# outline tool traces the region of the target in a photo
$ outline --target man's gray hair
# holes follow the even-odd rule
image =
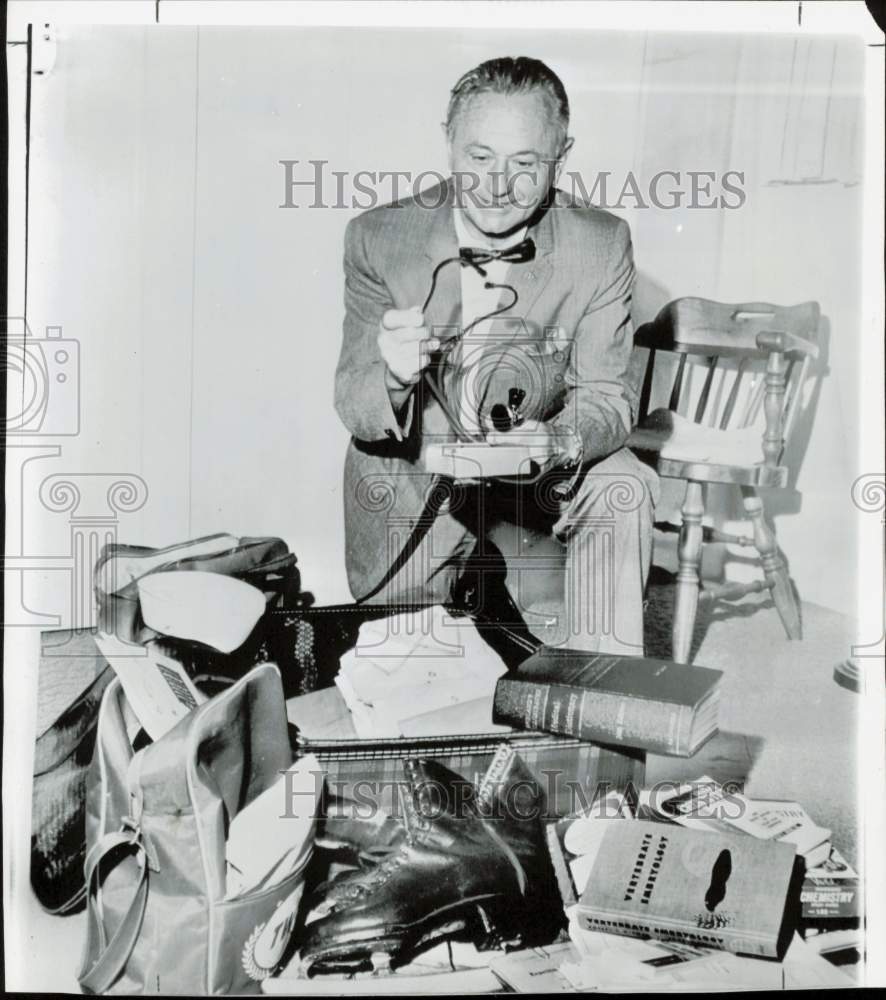
[[[473,96],[484,93],[494,93],[508,95],[541,90],[551,103],[559,134],[558,145],[562,146],[568,132],[569,116],[569,104],[567,94],[560,78],[542,61],[522,56],[518,57],[502,57],[486,61],[463,75],[451,91],[445,124],[448,136],[452,138],[455,121],[464,104]]]

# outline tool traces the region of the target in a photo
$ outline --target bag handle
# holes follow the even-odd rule
[[[83,964],[77,978],[84,992],[96,994],[105,993],[121,974],[135,946],[141,927],[147,901],[149,869],[158,870],[156,860],[145,841],[138,826],[131,820],[125,820],[121,830],[104,836],[88,853],[85,862],[85,878],[89,894],[96,894],[96,906],[87,905],[87,936]],[[108,941],[101,913],[101,889],[98,883],[99,865],[110,853],[127,846],[135,850],[139,863],[139,876],[132,900],[115,932]],[[97,950],[98,954],[91,967],[86,968],[90,958]]]

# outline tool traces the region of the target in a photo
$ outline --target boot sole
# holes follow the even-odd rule
[[[518,947],[523,935],[515,923],[513,909],[500,896],[484,895],[460,901],[433,912],[415,923],[404,925],[395,934],[389,931],[382,936],[373,936],[368,930],[321,949],[302,959],[302,973],[308,974],[330,964],[333,968],[361,966],[370,961],[374,954],[385,954],[393,961],[401,955],[408,954],[439,938],[464,931],[471,931],[475,946],[481,951],[507,946]]]

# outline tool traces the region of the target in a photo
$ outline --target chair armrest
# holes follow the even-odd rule
[[[782,353],[793,353],[817,359],[819,355],[819,348],[817,340],[799,336],[786,331],[775,332],[771,331],[764,331],[757,334],[756,343],[759,349],[766,351],[778,351]]]

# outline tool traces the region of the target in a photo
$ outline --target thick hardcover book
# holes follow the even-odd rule
[[[676,756],[691,756],[717,729],[720,671],[642,657],[594,654],[575,650],[543,647],[520,666],[497,681],[492,720],[529,730],[544,731],[589,741],[623,745]]]
[[[795,850],[792,844],[758,840],[740,834],[730,835],[688,830],[679,827],[638,820],[631,822],[601,822],[599,840],[587,883],[578,906],[579,924],[587,930],[663,940],[673,940],[762,957],[780,957],[791,933],[791,918],[786,916],[787,896],[796,894]]]

